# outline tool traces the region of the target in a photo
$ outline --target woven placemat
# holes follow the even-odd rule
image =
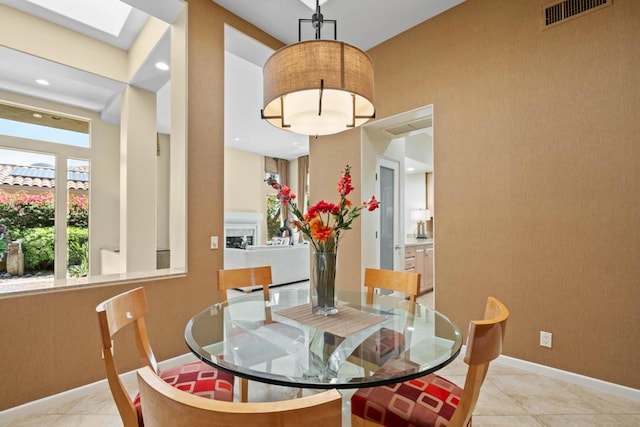
[[[370,313],[366,313],[354,308],[346,306],[340,306],[337,314],[329,316],[323,316],[313,313],[311,308],[311,304],[306,304],[289,308],[276,312],[277,314],[307,325],[323,330],[339,337],[344,338],[354,333],[385,320],[383,316]]]

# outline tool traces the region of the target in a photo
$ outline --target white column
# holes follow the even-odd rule
[[[187,220],[186,215],[187,197],[187,95],[187,5],[173,23],[171,27],[171,132],[170,145],[171,149],[170,204],[170,225],[169,229],[170,249],[170,267],[176,269],[186,269],[187,241]]]
[[[156,126],[156,94],[142,89],[129,86],[123,92],[121,104],[120,190],[120,255],[123,259],[126,272],[152,271],[156,269],[156,219],[157,211],[156,180],[157,170],[156,149],[157,145]]]

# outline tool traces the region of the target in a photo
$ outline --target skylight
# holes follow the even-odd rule
[[[132,7],[118,0],[27,0],[28,2],[49,10],[113,36],[118,37],[132,9]]]
[[[313,11],[315,11],[316,7],[316,0],[300,0],[301,2]],[[321,6],[329,0],[320,0],[319,3],[320,7]]]

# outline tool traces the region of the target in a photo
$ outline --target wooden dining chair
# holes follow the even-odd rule
[[[269,292],[269,287],[272,283],[272,274],[270,266],[255,267],[232,269],[222,269],[218,270],[218,288],[221,297],[221,301],[227,301],[228,297],[227,292],[230,289],[252,286],[262,286],[263,297],[265,301],[269,301],[270,297]],[[239,378],[239,392],[241,402],[248,402],[248,380],[245,378]],[[270,311],[267,315],[270,321]]]
[[[144,317],[148,312],[144,287],[139,287],[111,298],[99,304],[96,308],[101,332],[103,357],[105,365],[107,380],[119,413],[125,427],[138,427],[143,425],[139,396],[132,400],[120,379],[113,355],[113,336],[127,326],[131,326],[135,331],[136,341],[139,353],[152,372],[158,373],[158,366],[147,335],[147,331]],[[234,393],[233,387],[234,381],[234,376],[198,361],[160,372],[160,377],[170,387],[189,391],[196,395],[223,401],[232,401]]]
[[[265,301],[269,301],[269,286],[273,284],[272,277],[271,266],[261,266],[259,267],[254,267],[234,269],[222,269],[218,270],[218,288],[221,297],[221,301],[226,301],[228,297],[226,292],[230,289],[252,286],[262,286],[262,289]]]
[[[443,426],[456,427],[471,426],[471,418],[490,363],[501,354],[506,325],[509,315],[507,307],[495,298],[489,296],[485,309],[484,320],[470,321],[464,362],[469,365],[463,389],[440,376],[432,374],[405,382],[391,385],[358,390],[351,398],[352,427],[376,426],[399,427],[426,427]]]
[[[413,315],[420,284],[420,273],[366,268],[365,273],[364,284],[367,289],[366,304],[370,305],[374,303],[376,289],[384,289],[402,293],[410,299],[407,308]],[[387,328],[383,328],[367,337],[353,353],[362,361],[363,367],[370,370],[380,366],[393,357],[404,351],[404,341],[405,337],[402,332]]]
[[[168,385],[147,366],[137,371],[143,411],[145,415],[145,427],[251,427],[258,426],[281,427],[297,427],[303,425],[307,427],[327,427],[340,426],[342,421],[342,399],[340,393],[334,389],[296,399],[272,402],[261,402],[251,403],[214,401],[189,394]]]
[[[222,301],[227,301],[227,291],[230,289],[252,286],[262,286],[263,300],[269,302],[270,298],[269,287],[272,283],[272,272],[270,266],[253,267],[234,269],[222,269],[218,270],[218,287]],[[267,307],[265,311],[265,326],[279,329],[279,333],[296,337],[300,336],[302,333],[299,329],[283,323],[273,322],[270,309]],[[248,380],[239,376],[239,393],[241,402],[248,402]],[[271,361],[266,361],[269,368]]]
[[[365,273],[364,284],[367,289],[366,303],[370,305],[374,303],[375,289],[383,289],[405,293],[409,298],[410,302],[415,303],[419,290],[421,277],[419,273],[370,268],[366,268]]]

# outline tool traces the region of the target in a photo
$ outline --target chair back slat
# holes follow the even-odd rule
[[[272,277],[271,266],[261,266],[255,267],[235,269],[224,269],[218,270],[218,287],[223,301],[227,301],[227,290],[240,287],[255,286],[262,286],[265,301],[269,301],[269,285],[273,284]]]
[[[138,427],[139,423],[137,412],[127,391],[120,379],[113,355],[112,337],[121,330],[130,325],[135,329],[136,344],[140,355],[151,369],[157,372],[157,363],[148,339],[144,317],[147,313],[147,306],[145,292],[142,286],[113,297],[101,303],[96,307],[101,333],[103,348],[103,356],[108,383],[121,418],[125,427]]]
[[[502,352],[502,346],[504,338],[507,320],[509,316],[509,312],[507,308],[495,298],[489,297],[487,303],[485,313],[485,320],[470,321],[466,347],[466,351],[464,361],[469,365],[487,363],[497,358]]]
[[[380,269],[366,268],[365,273],[364,283],[367,288],[367,304],[373,304],[374,290],[377,288],[387,289],[388,290],[402,292],[408,295],[411,302],[415,303],[416,298],[419,292],[420,280],[420,273],[397,271]]]
[[[481,388],[487,374],[490,362],[496,359],[502,352],[502,347],[506,325],[509,315],[507,307],[495,298],[488,297],[485,309],[485,315],[483,320],[474,320],[470,322],[467,339],[466,350],[464,360],[469,366],[462,395],[458,406],[449,422],[448,427],[462,427],[468,425],[478,400]]]
[[[144,288],[140,287],[130,291],[117,295],[103,302],[96,307],[98,314],[104,316],[107,322],[109,338],[123,328],[139,319],[144,317],[147,313],[147,306]]]
[[[286,401],[248,403],[216,401],[189,394],[168,385],[150,369],[146,367],[138,370],[138,381],[141,397],[142,408],[146,426],[155,427],[248,427],[256,426],[291,427],[303,425],[307,427],[327,427],[340,426],[342,418],[341,410],[342,402],[341,396],[335,389],[309,396]]]

